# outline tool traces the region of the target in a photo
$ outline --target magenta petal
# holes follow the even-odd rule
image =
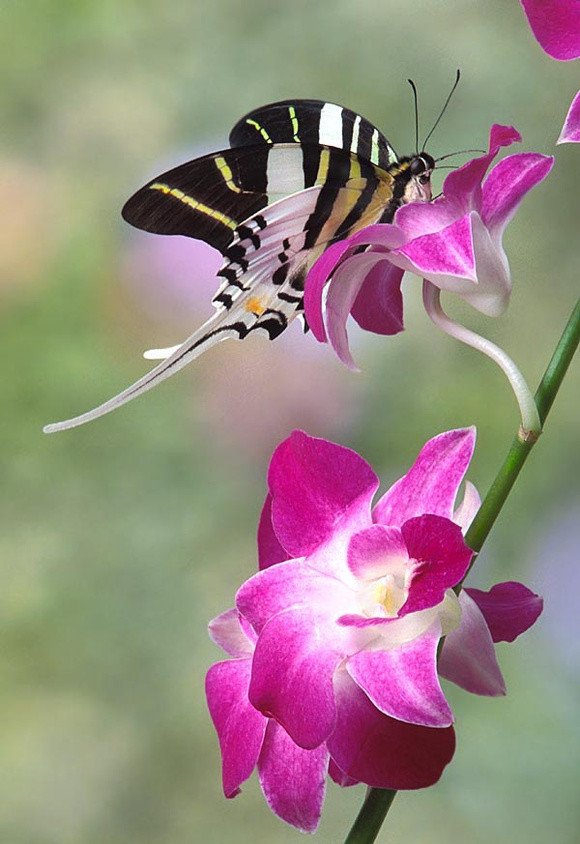
[[[377,265],[388,263],[381,253],[368,252],[353,255],[345,260],[336,271],[329,286],[326,302],[326,323],[328,339],[342,363],[353,370],[357,369],[350,353],[346,325],[352,307],[367,276]]]
[[[443,600],[446,590],[461,581],[468,569],[473,553],[465,544],[461,528],[453,522],[440,516],[425,515],[411,519],[404,523],[401,529],[407,548],[409,557],[414,561],[407,600],[399,612],[399,616],[437,605]]]
[[[427,787],[438,781],[444,768],[452,758],[455,747],[455,735],[452,727],[442,728],[430,728],[407,723],[391,718],[378,711],[366,694],[342,671],[340,681],[336,683],[337,715],[336,728],[327,743],[331,756],[339,768],[348,776],[372,787],[396,789],[415,789]]]
[[[289,556],[280,543],[274,531],[272,523],[272,497],[269,492],[265,499],[259,522],[257,536],[259,568],[264,569],[270,566],[289,559]]]
[[[435,626],[414,640],[389,650],[373,651],[363,650],[348,659],[347,668],[350,675],[380,711],[401,721],[432,727],[448,727],[453,721],[452,712],[441,689],[437,673],[437,648],[440,637],[440,625]]]
[[[278,614],[265,625],[259,637],[254,655],[249,697],[252,704],[264,714],[275,718],[298,745],[306,750],[318,747],[333,730],[336,716],[333,688],[333,674],[344,655],[339,649],[340,641],[337,626],[313,615],[311,610],[299,607]]]
[[[580,3],[576,0],[521,0],[522,5],[533,33],[539,43],[546,53],[557,60],[567,61],[580,57]]]
[[[348,566],[351,572],[359,579],[370,580],[383,576],[389,572],[389,563],[399,563],[408,559],[407,548],[399,528],[375,524],[353,535],[350,541],[348,549]]]
[[[251,774],[257,762],[268,720],[251,705],[248,699],[248,691],[251,669],[251,659],[241,659],[218,663],[211,667],[206,676],[206,696],[211,717],[218,735],[222,758],[222,778],[225,797],[234,797],[240,791],[240,786]]]
[[[352,236],[336,243],[327,248],[314,264],[306,276],[305,283],[304,306],[306,319],[315,337],[321,342],[326,342],[326,334],[323,316],[323,289],[341,260],[349,251],[358,246],[368,244],[375,246],[382,246],[390,249],[399,247],[404,242],[404,235],[397,227],[391,224],[375,224],[366,227]]]
[[[573,100],[569,109],[561,132],[557,142],[558,144],[567,143],[580,143],[580,91],[578,91]]]
[[[241,616],[237,609],[230,609],[213,619],[208,626],[209,635],[213,642],[231,656],[241,658],[252,655],[257,636],[247,621]]]
[[[499,696],[505,694],[505,684],[496,657],[494,647],[489,629],[481,612],[474,600],[463,590],[459,596],[462,613],[460,625],[446,637],[439,659],[439,674],[471,693],[488,696]]]
[[[488,592],[473,588],[469,588],[465,590],[478,606],[489,629],[494,642],[504,641],[511,642],[533,625],[543,610],[543,601],[541,597],[534,593],[522,584],[517,582],[504,582],[494,585]]]
[[[322,439],[311,437],[300,431],[295,431],[277,447],[271,460],[268,477],[272,498],[272,522],[279,541],[293,557],[306,556],[336,531],[339,524],[357,529],[370,524],[370,505],[379,482],[371,467],[354,451]]]
[[[533,187],[546,178],[552,168],[554,161],[553,157],[532,153],[519,153],[504,158],[491,170],[482,187],[482,203],[481,218],[494,237],[499,238],[525,196]]]
[[[419,202],[403,204],[395,214],[396,225],[405,233],[407,240],[411,240],[417,237],[439,231],[447,227],[463,214],[463,207],[447,197],[443,196],[431,202]]]
[[[337,622],[339,625],[347,627],[364,628],[383,625],[388,625],[395,621],[397,617],[388,617],[382,616],[370,617],[352,613],[347,613],[342,615],[337,618]]]
[[[280,726],[273,721],[269,721],[261,753],[258,762],[258,769],[261,787],[271,810],[283,820],[304,832],[314,832],[318,826],[325,794],[326,775],[329,761],[329,755],[325,745],[313,750],[305,750],[297,746]]]
[[[373,510],[373,521],[388,525],[400,526],[410,518],[427,513],[452,518],[455,499],[460,485],[466,472],[474,450],[476,433],[474,427],[445,432],[431,439],[424,445],[410,470],[386,492]]]
[[[342,787],[348,787],[359,784],[359,781],[353,779],[347,775],[341,770],[333,759],[330,759],[328,772],[331,779],[337,784]]]
[[[347,239],[336,243],[327,248],[314,264],[308,273],[305,281],[304,304],[305,318],[315,338],[321,342],[326,342],[326,333],[323,314],[323,292],[326,285],[340,260],[351,248]]]
[[[472,233],[471,214],[467,213],[442,230],[416,238],[392,253],[391,260],[418,275],[426,277],[437,285],[437,276],[455,276],[475,283],[477,279]],[[397,261],[398,255],[402,258],[401,262]]]
[[[488,153],[483,156],[473,159],[447,176],[443,185],[443,192],[446,198],[455,200],[460,203],[464,211],[479,208],[481,182],[489,166],[501,147],[508,146],[521,140],[521,136],[514,127],[497,124],[493,124],[490,130]]]
[[[371,269],[365,278],[350,313],[362,329],[378,334],[389,336],[396,334],[404,330],[403,317],[403,301],[401,289],[403,271],[388,261],[384,260]]]
[[[236,605],[240,612],[258,632],[274,616],[293,605],[300,604],[307,604],[313,613],[330,609],[337,614],[346,611],[351,605],[351,592],[342,582],[311,567],[301,560],[290,560],[261,571],[246,581],[240,588],[236,596]]]

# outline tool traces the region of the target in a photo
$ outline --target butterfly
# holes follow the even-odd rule
[[[182,235],[204,241],[221,252],[224,262],[218,273],[221,284],[213,300],[216,313],[179,346],[157,352],[165,359],[124,391],[87,413],[43,428],[48,433],[75,427],[102,416],[147,391],[226,338],[244,339],[250,332],[261,330],[273,341],[296,316],[303,316],[304,282],[309,269],[329,245],[375,222],[391,222],[397,209],[406,202],[431,200],[431,177],[436,161],[424,151],[400,158],[385,136],[368,120],[348,108],[325,101],[301,99],[272,103],[250,112],[236,123],[229,136],[230,148],[187,162],[151,180],[128,200],[121,213],[129,224],[148,232],[167,235]],[[416,133],[419,137],[415,87]]]

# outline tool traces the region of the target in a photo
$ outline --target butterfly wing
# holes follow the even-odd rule
[[[224,280],[214,299],[217,313],[147,374],[118,395],[86,414],[45,427],[46,433],[76,427],[114,410],[167,378],[221,340],[231,337],[242,339],[252,330],[263,329],[273,340],[302,309],[304,279],[308,269],[329,243],[377,220],[393,192],[393,177],[384,169],[395,154],[378,130],[354,112],[314,100],[272,105],[251,113],[232,129],[233,148],[194,160],[164,173],[140,189],[123,207],[123,218],[136,227],[155,233],[184,235],[203,240],[221,251],[225,261],[218,274]],[[246,146],[246,134],[250,129],[255,134]],[[288,143],[288,119],[294,136]],[[346,144],[339,140],[339,121]],[[358,155],[358,148],[369,154]]]
[[[336,231],[363,199],[366,211],[356,218],[361,227],[377,219],[383,208],[381,191],[390,195],[392,188],[387,178],[382,182],[370,164],[369,179],[361,175],[365,165],[354,156],[335,149],[326,148],[321,151],[321,160],[332,171],[331,158],[338,157],[343,168],[347,159],[354,176],[338,183],[330,179],[286,197],[263,209],[236,228],[233,239],[225,252],[225,263],[220,273],[225,280],[214,299],[217,313],[158,365],[123,392],[94,409],[75,418],[45,426],[45,432],[50,433],[78,426],[104,415],[145,392],[172,375],[213,346],[227,338],[244,339],[252,330],[263,329],[272,340],[279,335],[302,309],[304,280],[308,268],[334,237]],[[372,172],[373,187],[371,200],[365,199]],[[333,191],[332,203],[325,194],[331,187]]]
[[[397,154],[385,136],[370,122],[354,111],[333,103],[316,100],[286,100],[264,106],[249,113],[239,120],[231,131],[229,139],[232,147],[240,147],[258,143],[267,144],[286,143],[317,144],[341,149],[355,153],[358,157],[385,169],[398,160]]]

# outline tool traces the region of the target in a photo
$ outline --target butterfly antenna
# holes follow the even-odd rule
[[[412,88],[414,100],[415,124],[415,143],[416,155],[420,154],[419,153],[419,126],[418,103],[418,96],[416,86],[412,79],[407,79],[408,82]]]
[[[422,146],[422,151],[424,151],[427,143],[433,134],[444,114],[450,101],[452,96],[456,89],[459,83],[461,74],[459,68],[456,74],[456,78],[451,90],[446,99],[442,109],[432,128],[428,134]]]
[[[485,154],[488,150],[480,149],[464,149],[464,150],[452,152],[435,159],[436,163],[442,161],[454,156],[462,154],[473,153],[480,153]]]

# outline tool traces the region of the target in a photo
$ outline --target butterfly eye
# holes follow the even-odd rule
[[[419,158],[416,158],[411,161],[410,170],[411,174],[415,176],[421,173],[425,170],[425,166],[423,161]]]

